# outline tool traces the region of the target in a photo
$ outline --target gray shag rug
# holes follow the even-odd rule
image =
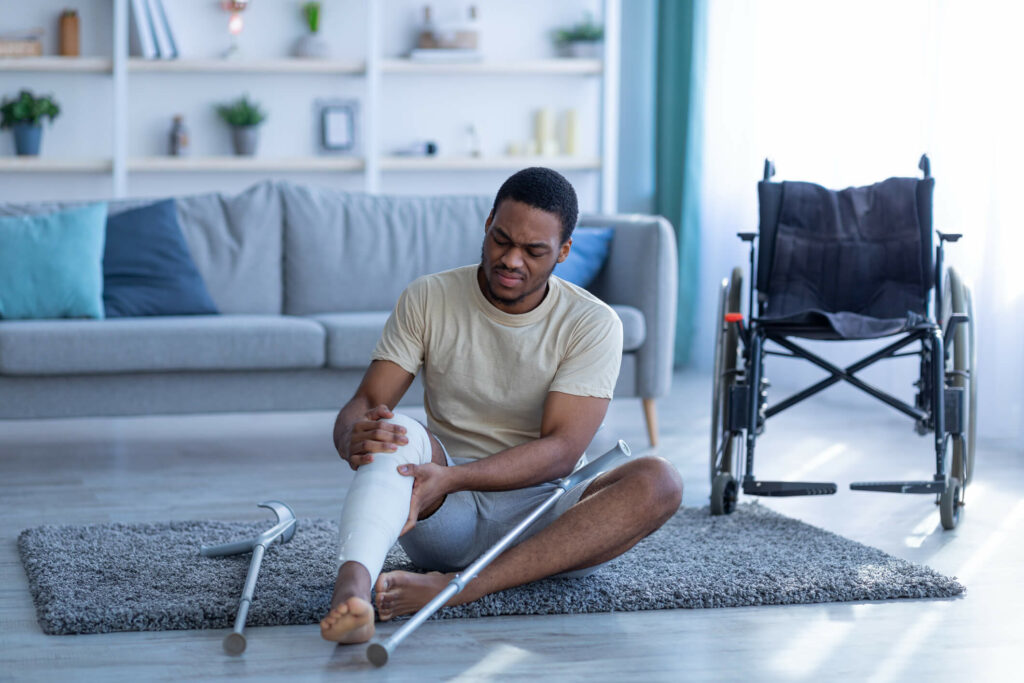
[[[470,604],[441,610],[435,618],[554,614],[922,598],[949,598],[966,590],[957,580],[754,504],[743,504],[732,516],[710,517],[707,509],[681,509],[664,527],[590,577],[579,579],[549,579],[490,595]],[[256,522],[193,521],[147,524],[114,523],[82,526],[44,526],[22,531],[17,542],[43,632],[50,634],[99,633],[117,631],[231,628],[251,555],[247,554],[223,558],[201,558],[198,546],[250,537],[271,526],[267,520]],[[317,623],[326,612],[334,578],[335,522],[321,519],[300,519],[294,539],[286,545],[274,544],[266,553],[248,620],[249,626]],[[397,545],[389,554],[385,569],[414,569]]]

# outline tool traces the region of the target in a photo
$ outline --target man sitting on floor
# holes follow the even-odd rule
[[[376,606],[381,620],[417,611],[446,586],[453,574],[469,565],[555,490],[554,481],[572,472],[601,424],[613,393],[622,356],[622,325],[614,311],[588,292],[551,275],[556,265],[568,256],[578,212],[575,190],[563,176],[546,168],[529,168],[512,175],[499,190],[485,226],[481,263],[418,278],[403,292],[372,355],[372,362],[353,398],[339,411],[334,430],[334,445],[356,474],[341,513],[339,567],[329,612],[320,624],[323,638],[343,643],[366,642],[375,633],[371,586],[376,589]],[[493,592],[551,576],[584,576],[624,552],[665,523],[680,505],[683,485],[676,470],[664,459],[644,456],[577,485],[448,604],[461,604]],[[427,427],[392,410],[422,369]],[[395,571],[379,575],[385,556],[397,538],[415,565],[433,572],[425,574]]]

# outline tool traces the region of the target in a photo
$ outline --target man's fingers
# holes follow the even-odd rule
[[[404,476],[410,476],[415,477],[416,475],[417,466],[406,464],[397,467],[397,471]]]
[[[390,409],[386,405],[382,404],[371,409],[367,414],[368,419],[372,420],[389,419],[393,417],[394,415]]]
[[[373,456],[369,454],[364,454],[362,455],[351,455],[348,460],[350,467],[354,470],[363,465],[373,462]]]

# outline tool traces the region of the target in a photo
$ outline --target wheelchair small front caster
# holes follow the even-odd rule
[[[947,480],[947,484],[944,491],[941,495],[939,503],[941,524],[944,530],[951,530],[955,528],[959,520],[962,505],[961,500],[961,482],[957,477],[952,477]]]
[[[710,502],[710,511],[711,515],[716,515],[730,514],[735,510],[738,496],[738,489],[737,482],[730,473],[719,473],[713,478]]]

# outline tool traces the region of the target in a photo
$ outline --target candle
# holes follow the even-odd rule
[[[567,109],[564,116],[564,137],[565,135],[563,150],[568,155],[573,156],[578,153],[578,119],[576,109]]]

